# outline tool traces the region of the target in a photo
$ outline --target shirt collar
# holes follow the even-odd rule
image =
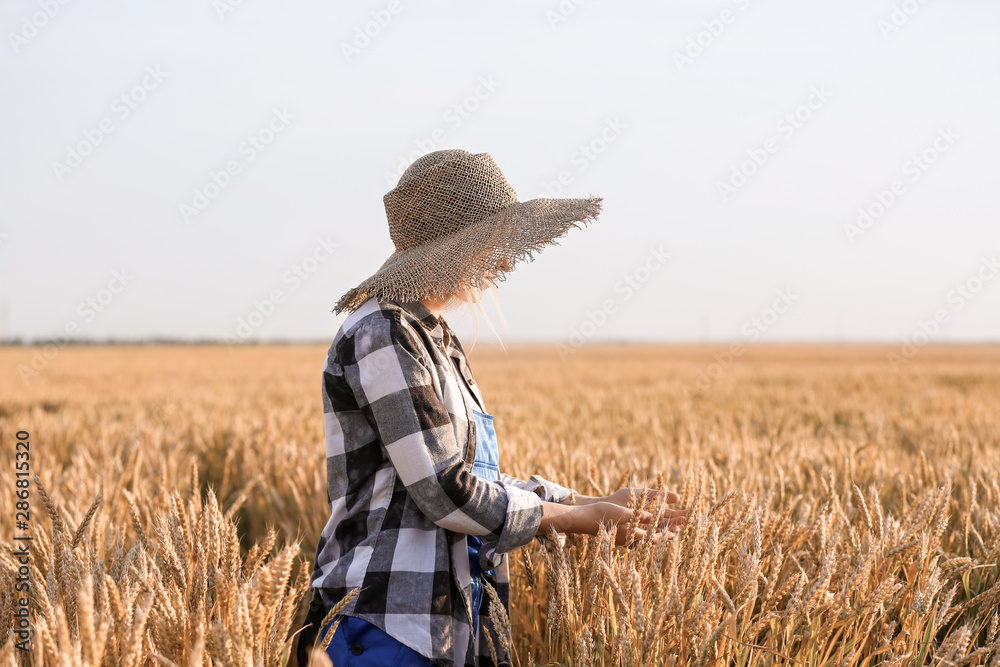
[[[416,299],[411,300],[390,299],[395,303],[414,316],[429,333],[433,337],[444,340],[444,334],[446,329],[450,330],[447,324],[442,317],[435,316],[421,301]]]

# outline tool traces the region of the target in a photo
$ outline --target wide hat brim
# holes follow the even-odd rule
[[[373,295],[407,301],[429,297],[445,297],[467,288],[475,290],[488,275],[501,282],[522,261],[532,261],[535,254],[549,244],[554,244],[572,228],[580,228],[600,215],[602,197],[590,197],[583,199],[537,199],[512,204],[483,219],[468,225],[459,231],[407,249],[395,251],[374,274],[344,295],[338,302],[333,312],[353,311]],[[497,268],[506,259],[510,266],[505,272]]]

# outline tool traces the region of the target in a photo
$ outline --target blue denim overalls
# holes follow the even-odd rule
[[[433,662],[365,620],[349,616],[341,616],[339,625],[327,648],[327,653],[335,667],[435,667]],[[324,638],[334,620],[320,630],[317,639]]]
[[[431,661],[363,619],[344,615],[328,647],[327,653],[336,667],[348,666],[357,667],[415,667],[434,666]],[[473,413],[476,430],[476,451],[472,473],[493,483],[499,479],[499,453],[492,415],[481,412],[471,407],[473,401],[462,379],[458,380]],[[482,571],[479,560],[479,550],[483,543],[479,537],[468,534],[473,624],[473,638],[479,632],[479,612],[485,591],[483,574],[495,576],[495,570]],[[333,621],[320,630],[318,637],[323,638]]]
[[[472,408],[476,426],[476,451],[472,473],[491,482],[499,481],[499,460],[498,445],[493,424],[493,416]],[[478,536],[468,535],[468,539],[472,588],[473,638],[478,634],[478,617],[485,590],[483,575],[495,576],[495,570],[482,571],[479,560],[479,552],[483,542]]]

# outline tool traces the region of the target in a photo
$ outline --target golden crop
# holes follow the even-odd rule
[[[534,472],[593,496],[633,484],[660,484],[679,493],[691,514],[675,540],[615,549],[610,533],[534,542],[512,557],[511,631],[517,662],[522,665],[998,665],[1000,651],[1000,347],[925,347],[897,373],[889,366],[888,347],[757,346],[730,364],[717,362],[722,346],[593,346],[560,358],[553,347],[517,346],[506,357],[495,347],[479,346],[469,357],[495,421],[505,470],[524,478]],[[41,483],[30,488],[32,665],[285,665],[303,616],[315,542],[327,517],[320,374],[327,346],[238,347],[186,346],[71,347],[62,349],[35,378],[21,382],[17,365],[30,363],[33,349],[0,348],[0,437],[6,452],[0,507],[0,617],[5,621],[0,667],[18,665],[11,624],[15,608],[14,433],[31,432],[31,469]]]

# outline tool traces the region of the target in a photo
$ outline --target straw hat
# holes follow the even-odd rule
[[[487,275],[503,281],[519,260],[533,258],[533,254],[570,230],[598,217],[602,198],[570,199],[536,199],[521,203],[489,154],[450,149],[433,152],[418,159],[403,173],[397,186],[384,196],[390,236],[396,249],[374,274],[344,295],[333,312],[353,311],[371,296],[395,297],[404,300],[422,299],[430,296],[445,297],[460,291],[464,285],[476,290]],[[499,268],[505,259],[508,267],[505,271]]]

